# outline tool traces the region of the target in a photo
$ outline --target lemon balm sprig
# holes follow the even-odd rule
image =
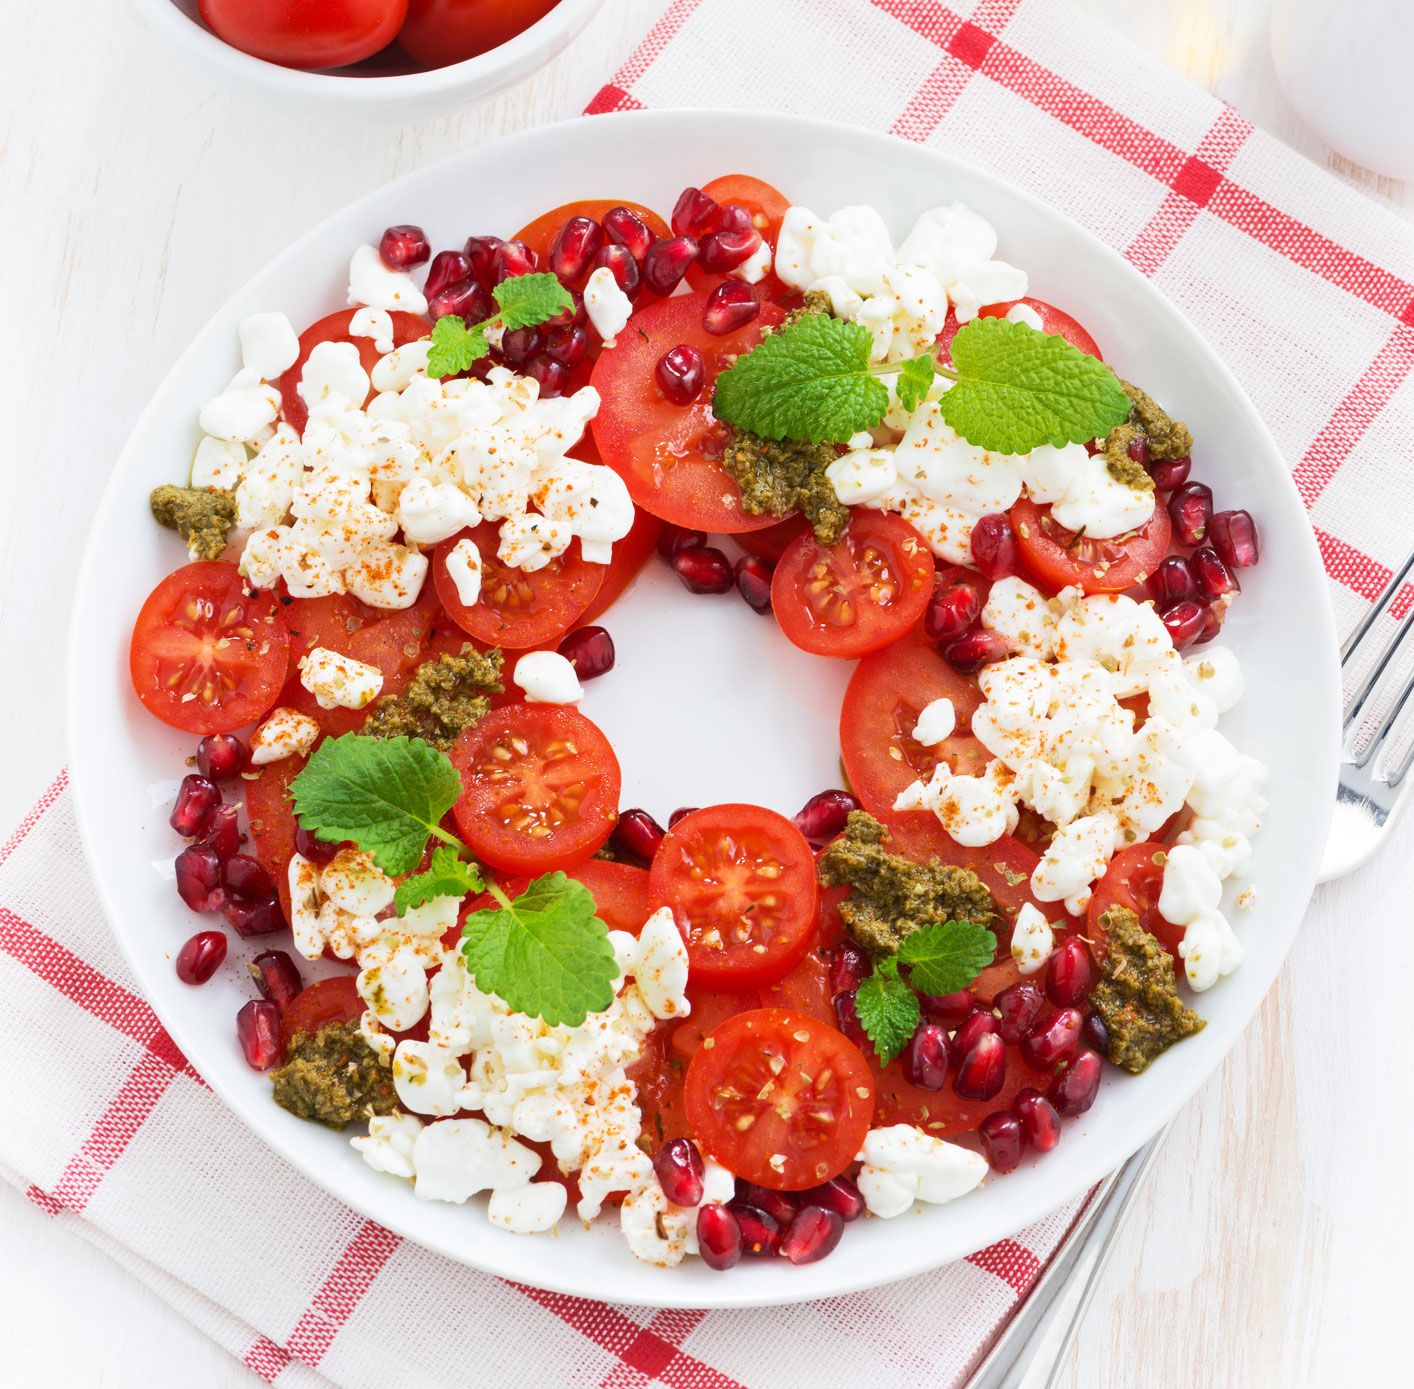
[[[498,312],[471,327],[459,315],[447,315],[437,321],[433,328],[427,366],[427,375],[438,380],[468,370],[474,363],[491,353],[489,334],[494,328],[509,330],[540,325],[574,307],[574,301],[554,273],[532,273],[507,279],[492,290]]]

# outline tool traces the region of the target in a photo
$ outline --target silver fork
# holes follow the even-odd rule
[[[1386,635],[1382,619],[1414,572],[1412,554],[1342,646],[1341,665],[1347,686],[1337,801],[1318,881],[1325,882],[1353,871],[1376,852],[1408,799],[1414,742],[1396,756],[1403,715],[1414,697],[1414,669],[1398,691],[1384,690],[1406,637],[1414,627],[1414,606]],[[1172,1124],[1168,1125],[1097,1186],[1064,1241],[1011,1320],[967,1381],[966,1389],[1054,1389],[1072,1341],[1127,1214]],[[1377,690],[1394,697],[1371,731],[1361,728]]]

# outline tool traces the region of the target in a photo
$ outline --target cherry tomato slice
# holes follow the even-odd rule
[[[683,1086],[687,1116],[702,1148],[735,1175],[773,1190],[801,1190],[836,1177],[854,1160],[869,1129],[874,1109],[873,1076],[860,1050],[838,1031],[814,1018],[783,1009],[765,1008],[740,1014],[721,1023],[692,1060]]]
[[[621,780],[619,765],[607,738],[590,720],[572,708],[549,705],[510,704],[493,711],[460,736],[450,755],[462,778],[462,793],[453,812],[462,835],[476,854],[495,869],[533,875],[578,864],[601,848],[616,823]]]
[[[288,867],[296,848],[297,821],[289,794],[290,785],[307,763],[306,757],[289,757],[255,769],[242,782],[243,792],[252,845],[256,857],[274,880],[287,923],[291,917]]]
[[[183,566],[164,578],[146,599],[135,622],[130,647],[129,669],[134,690],[145,707],[161,721],[184,731],[202,733],[230,732],[258,718],[274,704],[286,674],[288,639],[273,592],[249,595],[235,565],[219,561],[202,561]]]
[[[1168,552],[1171,536],[1171,524],[1167,508],[1157,503],[1150,519],[1140,529],[1109,539],[1092,539],[1068,530],[1055,521],[1048,506],[1043,508],[1024,496],[1013,505],[1009,513],[1018,542],[1021,567],[1027,576],[1047,593],[1054,594],[1068,586],[1078,586],[1088,594],[1122,592],[1142,582],[1153,571]]]
[[[864,1049],[874,1079],[875,1095],[875,1123],[879,1127],[901,1123],[913,1125],[933,1137],[949,1138],[973,1131],[989,1113],[1009,1110],[1018,1092],[1029,1087],[1044,1087],[1046,1078],[1024,1064],[1016,1047],[1010,1046],[1005,1050],[1006,1070],[1001,1091],[991,1099],[983,1101],[965,1099],[955,1093],[950,1082],[936,1092],[914,1086],[907,1080],[901,1060],[896,1059],[886,1067],[880,1066],[871,1046]]]
[[[1026,305],[1041,317],[1041,331],[1061,337],[1079,350],[1102,361],[1103,355],[1091,334],[1071,315],[1051,304],[1033,297],[1027,297],[1020,300],[985,306],[979,311],[979,316],[1005,318],[1009,311],[1019,304]]]
[[[737,534],[734,538],[736,544],[746,553],[763,559],[772,565],[776,565],[794,540],[811,530],[809,520],[798,513],[762,530]]]
[[[688,945],[690,977],[695,983],[728,990],[753,989],[783,976],[804,956],[814,933],[818,892],[814,855],[798,829],[781,815],[754,805],[724,804],[692,812],[669,831],[656,852],[649,872],[652,901],[671,906]]]
[[[745,208],[752,216],[753,224],[771,250],[773,261],[782,221],[791,204],[789,199],[771,185],[750,175],[732,174],[715,178],[703,186],[701,191],[711,197],[720,205],[737,204]],[[695,261],[688,269],[687,280],[694,290],[709,290],[729,276],[709,274]],[[790,291],[771,270],[757,286],[765,298],[773,300]]]
[[[588,889],[596,904],[598,918],[611,930],[623,930],[637,937],[652,911],[648,871],[630,864],[595,859],[590,860],[565,870],[568,876],[580,882]]]
[[[1133,845],[1123,850],[1112,859],[1104,877],[1095,887],[1087,911],[1087,932],[1097,956],[1105,954],[1107,935],[1101,919],[1111,908],[1127,908],[1135,913],[1141,927],[1155,937],[1173,957],[1176,967],[1183,968],[1177,949],[1184,937],[1185,928],[1168,922],[1159,912],[1158,902],[1163,880],[1163,852],[1160,846],[1151,841]]]
[[[305,987],[291,1002],[281,1018],[282,1034],[287,1048],[298,1033],[312,1034],[329,1025],[358,1022],[367,1006],[357,990],[356,976],[345,974],[318,980]]]
[[[408,8],[407,0],[342,0],[337,4],[291,6],[287,0],[199,0],[198,9],[202,20],[224,42],[259,59],[297,69],[319,70],[347,66],[377,53],[396,39]]]

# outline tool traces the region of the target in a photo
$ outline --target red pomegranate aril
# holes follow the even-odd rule
[[[498,352],[505,363],[516,368],[521,368],[540,352],[542,345],[542,336],[540,330],[532,325],[504,331]]]
[[[656,544],[659,555],[670,563],[681,550],[706,546],[707,536],[705,532],[693,530],[685,530],[668,523],[661,528]]]
[[[953,1056],[959,1059],[965,1056],[983,1035],[1000,1035],[1000,1027],[998,1019],[990,1010],[980,1008],[973,1012],[957,1027],[953,1040]]]
[[[495,282],[495,261],[496,253],[504,243],[501,238],[494,236],[470,236],[464,245],[464,252],[471,274],[489,290]]]
[[[541,353],[532,359],[525,368],[525,372],[539,384],[539,397],[549,399],[561,396],[570,385],[571,372],[568,366],[545,353]]]
[[[654,1169],[663,1192],[669,1202],[678,1206],[695,1207],[702,1201],[704,1186],[704,1163],[696,1144],[683,1136],[664,1143],[654,1158]]]
[[[285,951],[273,950],[263,952],[248,963],[248,970],[263,997],[273,1002],[282,1013],[300,992],[303,986],[298,969],[291,956]]]
[[[902,1052],[904,1073],[909,1083],[923,1090],[940,1091],[946,1083],[949,1063],[949,1045],[946,1030],[940,1024],[923,1022],[915,1031]]]
[[[1146,590],[1154,600],[1156,607],[1161,612],[1183,601],[1196,600],[1198,596],[1197,585],[1187,560],[1179,556],[1169,556],[1162,561],[1145,581]]]
[[[790,1224],[801,1203],[796,1193],[773,1190],[738,1178],[734,1197],[737,1202],[765,1212],[783,1229]]]
[[[752,287],[741,280],[728,280],[718,285],[709,295],[703,313],[703,327],[708,333],[719,336],[730,333],[756,318],[760,311],[760,304]]]
[[[240,833],[238,819],[238,806],[222,802],[213,809],[202,832],[194,842],[196,846],[212,850],[223,863],[237,853],[240,845]]]
[[[981,516],[974,527],[970,541],[971,553],[977,568],[985,578],[994,582],[1015,574],[1017,566],[1017,544],[1010,520],[1003,512]]]
[[[249,900],[271,897],[275,892],[275,885],[269,873],[261,863],[251,856],[238,854],[226,860],[223,869],[223,883],[231,896],[241,900]]]
[[[837,1211],[820,1206],[806,1205],[799,1211],[781,1237],[780,1251],[792,1264],[801,1265],[815,1262],[828,1256],[838,1245],[843,1234],[844,1220]]]
[[[1067,1061],[1052,1081],[1048,1091],[1050,1100],[1062,1116],[1075,1117],[1088,1111],[1096,1098],[1103,1068],[1102,1060],[1098,1053],[1088,1049],[1081,1049]]]
[[[684,818],[688,815],[695,813],[701,807],[689,806],[683,806],[677,808],[670,813],[668,825],[669,829],[673,828]]]
[[[823,1184],[799,1193],[799,1197],[804,1204],[824,1207],[837,1212],[846,1224],[858,1219],[864,1212],[866,1204],[856,1184],[847,1177],[839,1176]]]
[[[242,937],[248,938],[271,934],[285,929],[286,923],[278,898],[272,896],[264,899],[240,900],[227,900],[222,908],[226,920]]]
[[[975,997],[969,988],[946,995],[920,995],[919,999],[922,1012],[927,1019],[949,1028],[960,1027],[973,1013],[977,1007]]]
[[[810,798],[792,820],[813,848],[822,848],[845,831],[849,814],[860,808],[858,800],[848,792],[837,788],[833,788],[821,792]]]
[[[556,235],[549,249],[548,268],[567,284],[577,283],[587,276],[591,263],[604,245],[604,231],[598,222],[586,216],[576,215],[568,219]]]
[[[394,269],[404,269],[424,263],[431,254],[429,242],[422,228],[411,224],[400,224],[386,228],[380,240],[379,253],[384,264]]]
[[[196,933],[183,944],[175,959],[175,972],[181,982],[194,986],[206,983],[223,962],[227,953],[227,938],[222,931],[209,930]]]
[[[566,635],[558,645],[558,652],[574,666],[578,678],[582,681],[593,679],[606,673],[614,667],[616,655],[613,641],[608,631],[601,626],[589,625],[575,630]]]
[[[282,1050],[280,1011],[272,1001],[262,999],[247,1001],[237,1013],[236,1022],[237,1037],[248,1065],[258,1071],[267,1071],[279,1061]]]
[[[1203,601],[1211,603],[1227,595],[1240,592],[1240,584],[1235,575],[1215,549],[1209,546],[1203,546],[1194,551],[1189,561],[1195,577],[1198,590]]]
[[[1005,1081],[1006,1065],[1005,1046],[999,1035],[989,1033],[979,1038],[969,1051],[964,1054],[954,1079],[954,1090],[961,1098],[983,1101],[992,1099],[1000,1092]]]
[[[641,271],[638,263],[627,249],[614,243],[603,247],[594,258],[594,269],[608,268],[620,289],[631,298],[637,294],[641,280]]]
[[[522,241],[507,241],[496,246],[492,254],[490,276],[492,286],[498,285],[508,279],[535,272],[538,268],[537,255]]]
[[[980,615],[983,603],[975,588],[965,583],[950,584],[936,587],[922,621],[925,633],[933,642],[951,642],[968,632]]]
[[[1259,561],[1260,547],[1258,534],[1254,519],[1248,511],[1239,509],[1220,512],[1211,517],[1209,525],[1209,538],[1224,562],[1233,569],[1255,566]]]
[[[1019,1165],[1022,1155],[1023,1144],[1021,1123],[1015,1115],[1007,1111],[998,1111],[985,1117],[978,1126],[978,1132],[984,1153],[992,1169],[1000,1173],[1010,1172]]]
[[[867,1037],[859,1021],[856,1000],[856,991],[850,990],[834,996],[833,1001],[837,1029],[861,1048],[868,1045]]]
[[[642,271],[643,283],[660,296],[670,295],[684,277],[688,268],[698,259],[699,245],[696,239],[684,235],[655,241],[649,248],[643,260]]]
[[[726,274],[740,266],[756,252],[761,244],[760,234],[749,225],[744,229],[734,229],[710,234],[701,240],[699,258],[704,270],[712,274]]]
[[[1010,651],[1007,641],[1000,635],[985,629],[977,629],[967,633],[942,647],[941,654],[960,674],[974,674],[988,664],[1004,659]]]
[[[708,1203],[697,1209],[696,1230],[700,1256],[707,1266],[718,1271],[725,1271],[735,1266],[742,1256],[743,1236],[742,1227],[735,1213],[720,1203]]]
[[[1031,981],[1020,981],[1000,991],[993,1000],[998,1033],[1007,1044],[1015,1044],[1030,1030],[1044,1005],[1044,996],[1040,987]]]
[[[471,278],[476,278],[472,261],[462,252],[447,250],[439,253],[431,260],[423,292],[429,300],[448,287]]]
[[[1210,605],[1205,610],[1204,623],[1201,631],[1194,641],[1194,645],[1202,645],[1214,639],[1221,630],[1224,607],[1220,605]]]
[[[553,327],[544,336],[545,351],[550,357],[571,369],[585,359],[589,348],[589,337],[585,329],[574,323]]]
[[[872,961],[868,952],[852,942],[846,941],[835,947],[830,955],[827,970],[828,983],[832,993],[854,992],[863,981],[872,974]]]
[[[1192,599],[1176,604],[1161,614],[1161,618],[1169,634],[1175,649],[1180,651],[1193,644],[1204,628],[1207,610],[1203,604]]]
[[[1073,1051],[1078,1043],[1083,1017],[1076,1008],[1066,1008],[1059,1011],[1036,1026],[1020,1043],[1021,1055],[1028,1065],[1037,1070],[1050,1070]]]
[[[1089,993],[1097,973],[1086,943],[1077,937],[1072,937],[1061,944],[1052,954],[1047,965],[1045,989],[1047,998],[1058,1007],[1067,1008],[1080,1003]]]
[[[1196,547],[1204,541],[1209,523],[1213,514],[1213,496],[1210,488],[1203,483],[1189,482],[1174,492],[1168,504],[1175,543],[1188,547]]]
[[[733,1201],[726,1209],[738,1221],[742,1253],[749,1257],[772,1257],[778,1252],[780,1240],[780,1224],[768,1213],[755,1207]]]
[[[487,290],[473,278],[467,278],[447,286],[428,298],[428,313],[434,322],[448,316],[458,316],[468,324],[481,322],[492,315],[492,300]]]
[[[205,827],[212,812],[222,799],[219,789],[209,778],[198,774],[188,774],[182,779],[169,820],[170,827],[183,837],[192,838],[200,834]]]
[[[709,546],[693,546],[678,550],[671,563],[680,580],[689,591],[698,594],[718,594],[728,592],[735,584],[734,569],[728,557],[719,549]]]
[[[772,566],[759,556],[742,556],[735,564],[735,578],[738,591],[743,599],[752,610],[759,614],[765,615],[771,612],[771,592]]]
[[[1150,462],[1150,451],[1147,438],[1142,434],[1138,434],[1126,445],[1126,452],[1129,459],[1147,470]]]
[[[230,779],[245,769],[249,756],[245,743],[236,735],[227,733],[208,735],[202,738],[197,748],[196,761],[198,772],[213,782],[222,782]]]
[[[652,243],[652,234],[648,226],[641,218],[626,207],[619,206],[606,213],[602,220],[603,229],[611,241],[624,247],[637,261],[642,261]]]
[[[1085,1044],[1104,1056],[1108,1055],[1110,1044],[1110,1034],[1107,1025],[1098,1013],[1092,1012],[1086,1015],[1082,1028],[1082,1038]]]
[[[663,839],[665,832],[661,825],[643,809],[631,808],[621,813],[611,837],[614,847],[645,862],[651,861]]]
[[[674,207],[671,217],[671,225],[675,234],[698,237],[715,228],[720,211],[719,204],[712,198],[695,187],[688,187],[683,191]]]
[[[1188,479],[1191,469],[1191,459],[1185,456],[1178,459],[1156,462],[1151,464],[1149,471],[1157,489],[1162,492],[1173,492],[1183,485]]]
[[[686,407],[696,401],[701,394],[706,382],[706,368],[702,353],[695,347],[680,343],[663,354],[655,365],[655,379],[665,398],[673,404]]]
[[[175,859],[174,870],[177,890],[184,903],[193,911],[202,913],[221,909],[227,897],[222,882],[222,861],[211,848],[193,845],[184,849]]]
[[[1022,1136],[1027,1146],[1037,1152],[1045,1153],[1053,1150],[1059,1139],[1061,1124],[1060,1116],[1052,1103],[1038,1091],[1028,1087],[1017,1093],[1013,1103],[1013,1110],[1021,1125]]]
[[[324,864],[330,861],[339,850],[340,845],[319,838],[302,826],[296,828],[295,841],[295,849],[300,856],[314,863]]]

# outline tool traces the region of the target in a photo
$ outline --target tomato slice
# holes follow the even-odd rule
[[[1044,301],[1029,296],[1019,300],[985,306],[979,311],[979,316],[1004,318],[1018,304],[1026,305],[1041,317],[1041,331],[1061,337],[1079,350],[1100,360],[1104,360],[1098,345],[1087,329],[1068,313]]]
[[[623,930],[637,937],[652,911],[648,872],[644,869],[628,864],[596,859],[590,860],[565,870],[568,876],[580,882],[588,889],[596,904],[598,918],[611,930]]]
[[[754,321],[724,336],[709,334],[701,323],[706,293],[667,298],[638,311],[613,350],[602,353],[590,378],[603,402],[590,427],[603,460],[621,474],[636,504],[674,525],[716,533],[736,533],[768,528],[782,518],[769,515],[750,517],[741,510],[740,490],[719,464],[728,433],[712,416],[710,407],[715,378],[737,358],[759,344],[762,327],[778,325],[785,313],[768,302]],[[707,382],[698,400],[686,407],[669,403],[655,382],[655,365],[663,354],[681,343],[698,348],[705,359]]]
[[[274,704],[286,674],[288,639],[273,592],[249,594],[235,565],[219,561],[202,561],[185,565],[164,578],[146,599],[135,621],[128,664],[135,693],[149,712],[168,725],[195,733],[230,732],[258,718]]]
[[[535,254],[543,269],[548,269],[549,250],[560,230],[571,217],[583,215],[598,223],[611,210],[622,206],[645,222],[654,241],[672,236],[670,227],[657,213],[641,204],[625,199],[582,199],[562,205],[537,217],[516,233],[515,239],[524,242]]]
[[[789,199],[771,185],[750,175],[731,174],[718,177],[703,185],[702,191],[722,205],[734,203],[744,207],[752,216],[753,224],[771,249],[773,261],[782,221],[791,204]],[[694,290],[711,289],[730,276],[709,274],[695,261],[688,269],[687,280]],[[790,291],[771,270],[757,287],[765,297],[773,300]]]
[[[619,765],[607,738],[589,719],[572,708],[550,705],[509,704],[492,712],[460,736],[450,755],[461,776],[463,790],[452,812],[467,844],[489,865],[510,872],[538,874],[578,864],[596,852],[607,839],[616,822],[621,781]]]
[[[1009,513],[1018,542],[1021,567],[1028,577],[1051,595],[1068,586],[1078,586],[1087,594],[1121,592],[1142,582],[1168,553],[1172,526],[1166,506],[1156,504],[1152,516],[1140,529],[1108,539],[1093,539],[1068,530],[1055,521],[1048,506],[1043,508],[1024,496],[1013,505]]]
[[[286,1048],[298,1033],[314,1034],[327,1025],[358,1022],[367,1006],[358,993],[356,975],[343,974],[316,981],[305,987],[291,1002],[281,1018],[281,1028]]]
[[[810,531],[810,523],[806,517],[798,513],[762,530],[738,534],[734,538],[737,545],[748,554],[762,558],[772,565],[777,564],[791,544],[800,536]]]
[[[983,1101],[965,1099],[955,1093],[950,1083],[936,1092],[913,1086],[906,1077],[901,1060],[896,1059],[887,1067],[880,1066],[871,1046],[865,1049],[875,1088],[875,1122],[879,1127],[901,1123],[914,1125],[934,1137],[945,1138],[972,1132],[989,1113],[1008,1110],[1021,1090],[1044,1084],[1045,1078],[1024,1064],[1015,1046],[1005,1048],[1005,1075],[1001,1091],[991,1099]]]
[[[875,1105],[870,1067],[858,1048],[837,1030],[807,1015],[769,1007],[740,1014],[719,1025],[693,1059],[684,1082],[685,1107],[693,1131],[703,1149],[735,1175],[773,1190],[801,1190],[836,1177],[854,1160],[869,1129]]]
[[[1155,937],[1173,957],[1176,967],[1183,967],[1177,950],[1184,937],[1185,928],[1168,922],[1159,912],[1158,903],[1163,881],[1163,852],[1160,846],[1151,841],[1129,846],[1113,858],[1103,878],[1095,887],[1087,911],[1087,934],[1097,955],[1104,955],[1107,936],[1101,918],[1113,907],[1127,908],[1135,913],[1141,927]]]
[[[289,794],[290,785],[306,764],[307,758],[291,757],[251,770],[242,781],[245,806],[253,850],[257,858],[274,880],[287,923],[291,917],[288,867],[296,849],[297,821]]]
[[[813,936],[819,894],[813,853],[799,830],[784,816],[757,806],[725,803],[686,815],[664,838],[650,867],[651,900],[671,906],[688,945],[690,977],[697,984],[730,990],[753,989],[783,976],[804,956]]]
[[[593,622],[605,613],[633,582],[654,554],[664,522],[641,508],[636,508],[634,523],[626,536],[614,543],[611,563],[605,567],[598,592],[578,620],[581,625]]]
[[[468,634],[483,645],[519,650],[552,642],[569,630],[593,601],[603,583],[607,566],[589,563],[581,557],[577,540],[568,551],[534,573],[505,565],[497,558],[499,524],[485,521],[470,532],[462,532],[443,542],[436,550],[432,566],[433,582],[445,612]],[[463,605],[447,568],[447,557],[458,542],[469,536],[480,552],[482,569],[481,593],[474,605]]]
[[[857,658],[876,652],[898,639],[918,622],[932,594],[934,565],[931,552],[909,524],[896,516],[871,511],[854,513],[840,542],[824,547],[811,532],[800,536],[788,548],[774,572],[771,605],[785,636],[796,646],[811,653],[840,658]]]

